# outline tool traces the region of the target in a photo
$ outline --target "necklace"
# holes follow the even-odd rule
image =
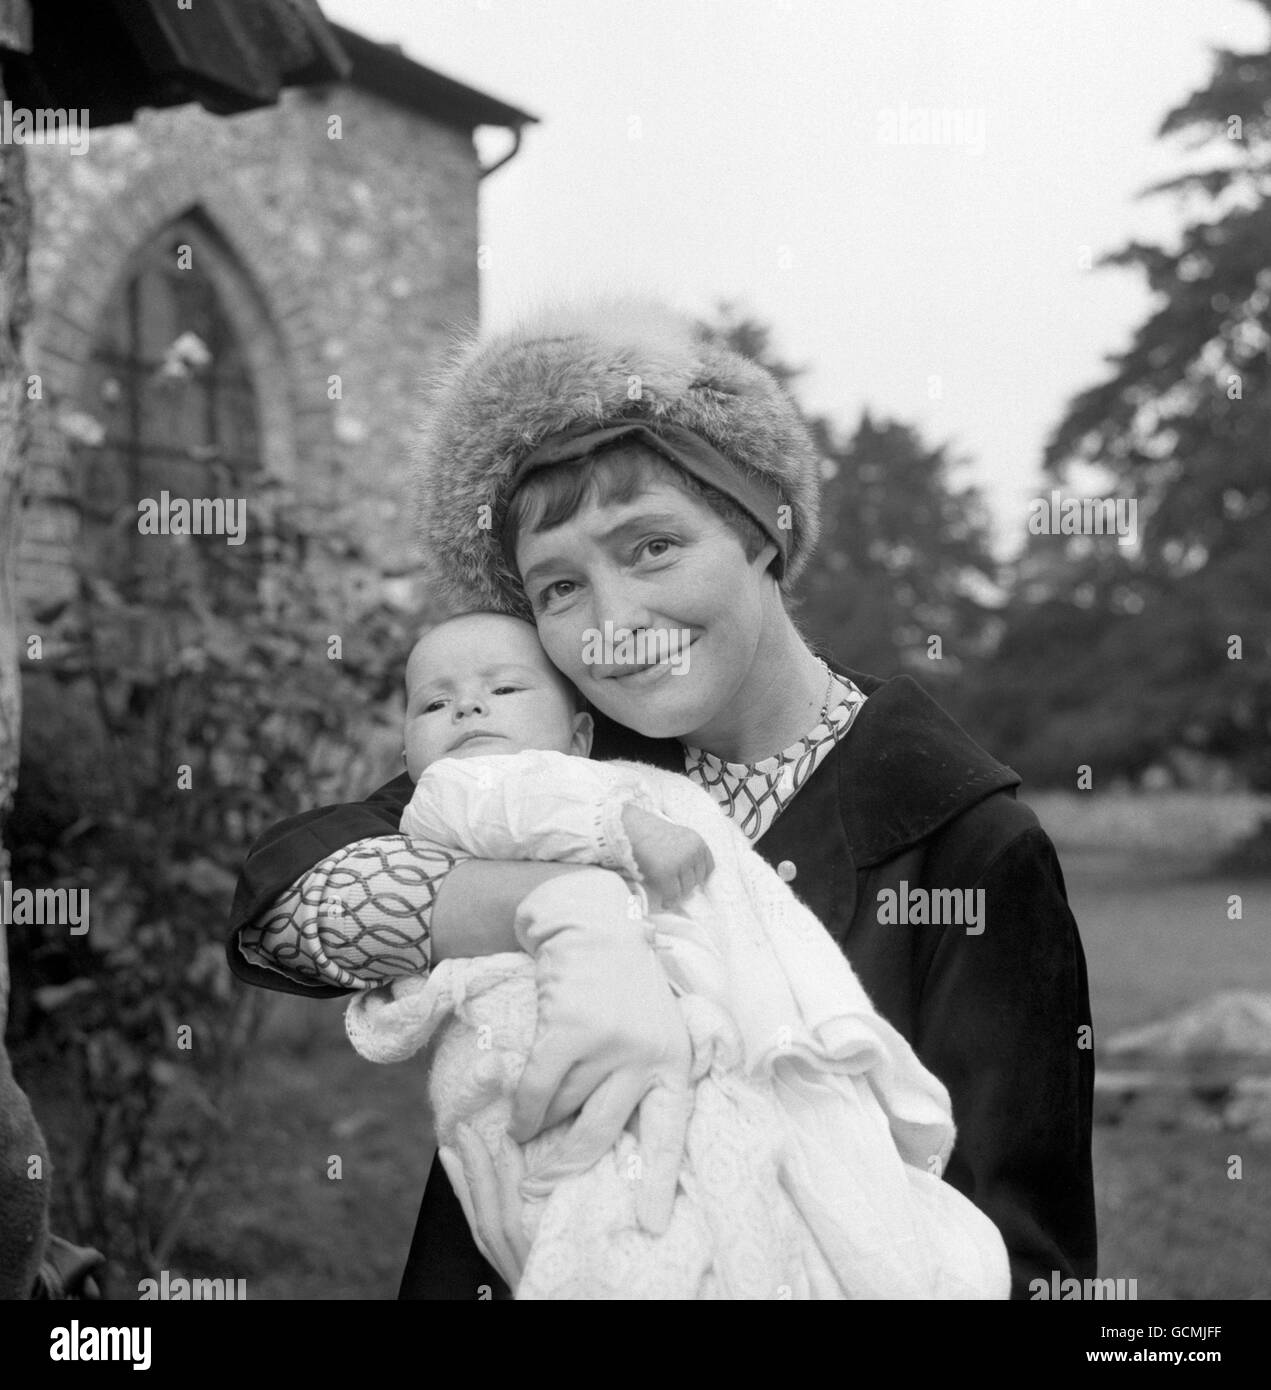
[[[835,682],[835,676],[823,659],[818,658],[828,677],[825,697],[820,714],[820,723],[828,723],[829,705]]]

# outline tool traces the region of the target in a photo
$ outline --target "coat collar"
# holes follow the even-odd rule
[[[792,803],[773,825],[776,831],[800,802],[819,803],[835,786],[843,832],[857,868],[870,867],[911,848],[963,811],[995,792],[1018,786],[1021,777],[987,753],[907,674],[885,680],[852,670],[830,659],[831,669],[853,681],[868,697],[847,735],[829,752]],[[676,772],[684,771],[683,747],[676,739],[651,740],[618,725],[597,711],[593,757],[647,762]]]
[[[965,810],[995,792],[1019,786],[1021,777],[985,751],[907,674],[884,680],[830,662],[831,667],[857,684],[867,697],[851,729],[825,761],[837,765],[840,809],[846,834],[859,868],[880,863],[916,845]]]

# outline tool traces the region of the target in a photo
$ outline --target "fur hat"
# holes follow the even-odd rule
[[[457,341],[431,384],[431,405],[414,451],[413,474],[416,514],[426,576],[434,593],[453,609],[486,608],[529,618],[530,608],[516,576],[505,563],[494,527],[506,508],[510,480],[520,462],[548,436],[575,426],[626,420],[680,424],[700,435],[734,466],[769,479],[789,507],[790,543],[783,584],[795,581],[819,536],[820,457],[793,400],[770,374],[738,353],[703,342],[692,321],[648,300],[616,299],[543,311],[514,328],[484,339],[470,333]]]

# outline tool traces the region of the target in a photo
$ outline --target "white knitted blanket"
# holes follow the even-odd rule
[[[1006,1298],[1010,1272],[1002,1239],[989,1219],[940,1177],[955,1140],[948,1093],[874,1007],[828,932],[701,789],[682,776],[638,763],[606,762],[537,751],[440,761],[424,771],[402,821],[403,831],[475,857],[585,862],[619,870],[647,906],[619,817],[630,800],[701,833],[715,858],[713,875],[674,912],[650,916],[661,960],[684,1008],[694,1048],[693,1108],[671,1225],[661,1237],[645,1234],[636,1222],[632,1177],[638,1170],[638,1144],[627,1132],[607,1158],[524,1203],[523,1222],[531,1244],[516,1298]],[[361,1055],[380,1062],[404,1060],[429,1042],[430,1092],[440,1156],[471,1219],[471,1201],[453,1143],[457,1124],[469,1124],[492,1152],[506,1132],[512,1097],[535,1035],[536,1001],[533,961],[519,953],[441,962],[426,978],[407,978],[355,996],[345,1013],[349,1036]],[[539,913],[577,904],[591,876],[571,875],[550,880],[525,898]],[[548,1130],[523,1147],[529,1173],[551,1161],[569,1123]]]

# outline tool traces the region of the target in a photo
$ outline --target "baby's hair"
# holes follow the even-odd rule
[[[450,623],[473,616],[492,616],[503,617],[522,623],[533,631],[537,641],[537,631],[533,623],[517,615],[503,613],[494,609],[469,609],[445,613],[419,629],[412,644],[412,650],[424,638]],[[574,683],[569,680],[545,657],[548,665],[555,674],[559,683],[566,691],[574,713],[592,713],[592,707]]]

